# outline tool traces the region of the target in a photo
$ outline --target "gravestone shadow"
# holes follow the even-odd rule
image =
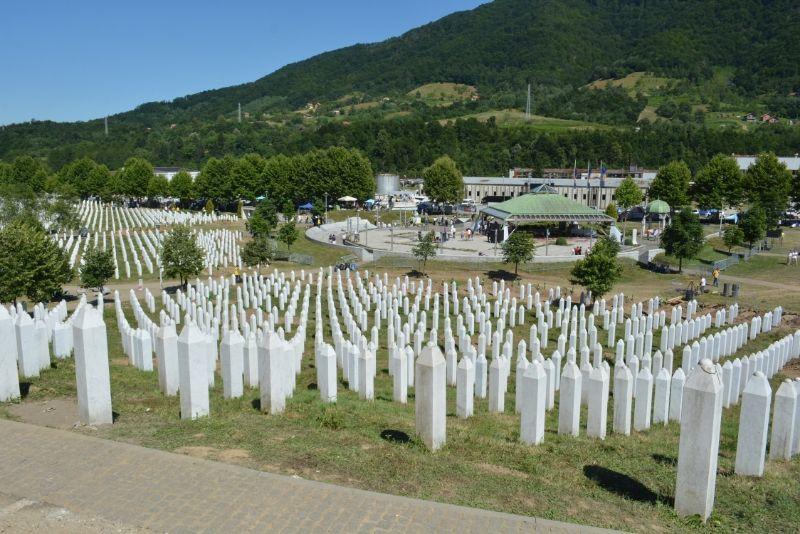
[[[251,401],[251,406],[256,410],[260,412],[261,410],[261,402],[260,398],[256,398]]]
[[[584,475],[605,490],[614,493],[627,499],[650,504],[662,503],[671,507],[674,505],[674,499],[670,497],[659,495],[637,480],[625,474],[597,465],[585,465],[583,468]]]
[[[490,279],[494,281],[496,280],[515,281],[520,277],[512,272],[501,269],[502,270],[493,270],[485,272],[485,275]]]
[[[19,385],[21,398],[24,399],[29,395],[30,390],[31,386],[31,382],[20,382]]]
[[[384,429],[380,434],[381,438],[391,443],[405,444],[410,442],[410,436],[406,433],[398,430],[392,429]]]
[[[664,465],[677,466],[677,458],[660,454],[655,453],[650,456],[657,462]]]

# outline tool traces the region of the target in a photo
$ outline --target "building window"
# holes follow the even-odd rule
[[[604,200],[605,202],[606,198],[606,193],[603,193],[602,196],[602,200]]]

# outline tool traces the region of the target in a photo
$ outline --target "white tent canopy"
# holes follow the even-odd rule
[[[349,196],[345,196],[338,198],[339,203],[340,202],[353,202],[357,201],[357,199],[353,197]]]

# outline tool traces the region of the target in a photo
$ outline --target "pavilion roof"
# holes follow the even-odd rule
[[[481,211],[487,215],[509,222],[520,224],[539,222],[584,222],[609,223],[614,220],[604,213],[594,208],[587,206],[558,194],[548,193],[533,193],[519,196],[500,203],[491,203]]]

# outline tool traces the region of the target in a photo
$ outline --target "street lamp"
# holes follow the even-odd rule
[[[324,216],[325,224],[327,224],[328,220],[327,221],[328,205],[328,193],[326,192],[324,193],[325,199],[325,205]]]

